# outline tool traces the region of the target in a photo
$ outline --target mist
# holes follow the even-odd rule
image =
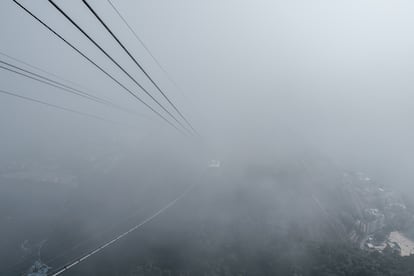
[[[342,242],[365,252],[364,243],[375,233],[383,231],[387,236],[394,231],[413,233],[414,170],[412,165],[414,104],[413,3],[409,1],[214,1],[130,1],[124,0],[86,1],[106,23],[166,95],[162,95],[81,1],[54,1],[129,73],[130,78],[47,1],[20,0],[21,4],[40,18],[123,85],[125,89],[53,34],[12,1],[0,2],[0,60],[21,67],[104,99],[113,106],[93,101],[0,68],[1,91],[19,94],[20,98],[0,92],[0,259],[0,275],[30,275],[28,270],[37,259],[50,267],[48,274],[102,245],[155,214],[166,205],[166,211],[73,269],[64,272],[68,275],[322,275],[313,244]],[[370,209],[380,210],[385,218],[374,231],[354,230],[356,223],[363,223]],[[116,7],[144,43],[140,44],[109,3]],[[391,202],[405,205],[403,215],[384,205]],[[386,190],[388,196],[378,195],[378,189]],[[20,97],[29,97],[48,104],[30,101]],[[30,67],[26,64],[34,65],[52,74]],[[148,94],[136,85],[133,79],[147,90]],[[169,101],[183,114],[181,118]]]

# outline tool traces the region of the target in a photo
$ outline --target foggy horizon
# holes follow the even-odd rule
[[[57,258],[53,265],[40,258],[52,271],[130,229],[172,202],[174,206],[133,233],[108,247],[64,275],[118,275],[236,275],[235,270],[209,270],[198,262],[205,258],[216,264],[212,255],[231,251],[237,261],[223,257],[216,263],[237,267],[243,258],[255,259],[239,252],[261,252],[261,262],[275,252],[266,247],[270,240],[292,235],[294,241],[324,242],[349,237],[363,253],[371,251],[363,246],[377,229],[352,239],[354,225],[367,219],[366,210],[378,210],[385,218],[380,227],[390,240],[395,231],[414,234],[410,201],[414,199],[414,171],[412,167],[414,102],[413,89],[414,3],[407,1],[234,1],[133,1],[121,0],[37,1],[17,0],[0,2],[0,66],[37,78],[41,75],[49,79],[46,84],[1,68],[0,107],[1,144],[0,149],[0,218],[5,226],[0,232],[0,256],[6,263],[0,266],[0,275],[20,275],[34,263],[38,244],[48,259]],[[268,267],[290,267],[276,275],[314,275],[303,265],[313,262],[299,244],[290,253]],[[362,189],[365,178],[372,187],[389,191],[392,196],[380,204]],[[404,205],[404,226],[394,224],[395,214],[388,214],[390,198]],[[16,1],[40,19],[101,68],[95,66],[17,5]],[[259,262],[243,270],[239,275],[275,275],[273,271],[264,272]],[[59,260],[56,253],[87,240],[91,242]],[[106,52],[108,57],[55,8],[53,2]],[[103,20],[139,65],[123,49],[93,14],[87,5]],[[158,265],[161,272],[139,270],[145,262]],[[20,263],[17,274],[9,274],[11,263]],[[224,246],[237,237],[237,250]],[[96,234],[99,228],[109,229],[106,234]],[[144,246],[138,249],[132,246],[133,241]],[[249,227],[262,224],[257,232]],[[375,274],[332,274],[337,275],[381,275]],[[34,72],[36,76],[11,66]],[[214,225],[224,233],[214,232]],[[299,233],[292,234],[292,224]],[[74,95],[80,91],[91,95]]]

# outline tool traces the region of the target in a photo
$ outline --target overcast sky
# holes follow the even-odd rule
[[[200,0],[150,1],[112,0],[181,89],[177,89],[160,70],[145,50],[134,38],[106,1],[90,0],[91,4],[145,67],[205,138],[219,148],[230,147],[233,142],[255,133],[255,137],[266,136],[266,141],[276,141],[280,133],[290,131],[336,162],[348,168],[366,170],[409,187],[414,176],[412,172],[414,99],[413,92],[414,57],[413,53],[414,5],[411,1],[280,1]],[[10,1],[0,1],[0,51],[19,58],[81,84],[98,95],[142,114],[136,117],[74,97],[0,70],[1,88],[107,118],[137,125],[136,129],[124,128],[136,135],[146,135],[153,128],[168,128],[163,123],[114,83]],[[0,127],[8,148],[21,138],[26,144],[40,128],[52,135],[57,131],[69,137],[75,132],[107,131],[103,123],[27,103],[0,94]],[[78,32],[46,1],[22,1],[26,6],[146,100],[146,96]],[[156,95],[156,91],[98,23],[80,1],[58,0],[59,5],[66,11],[147,87]]]

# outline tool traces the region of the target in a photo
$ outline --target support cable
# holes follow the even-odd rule
[[[64,42],[89,62],[92,64],[107,76],[115,82],[120,86],[132,96],[144,105],[159,117],[165,122],[179,132],[185,135],[185,133],[166,118],[152,107],[145,102],[129,89],[114,77],[95,62],[77,48],[43,21],[35,15],[20,3],[16,0],[11,0],[27,13],[47,29]]]
[[[126,75],[140,88],[160,107],[172,118],[185,130],[188,132],[188,131],[184,125],[170,112],[156,99],[130,74],[110,55],[88,34],[64,11],[52,0],[48,0],[48,2],[60,12],[64,17],[84,35],[90,41],[108,58]]]
[[[162,95],[179,115],[186,123],[192,130],[194,132],[198,135],[198,134],[193,127],[173,103],[161,89],[143,67],[134,57],[118,38],[112,31],[108,26],[89,4],[86,0],[82,0],[82,1],[86,6],[89,10],[104,27],[110,34],[113,38],[121,47],[124,51],[133,61],[145,75]]]

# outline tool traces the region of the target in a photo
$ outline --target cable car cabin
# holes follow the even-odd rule
[[[211,168],[220,168],[221,163],[220,162],[219,160],[210,160],[208,164],[208,167]]]

